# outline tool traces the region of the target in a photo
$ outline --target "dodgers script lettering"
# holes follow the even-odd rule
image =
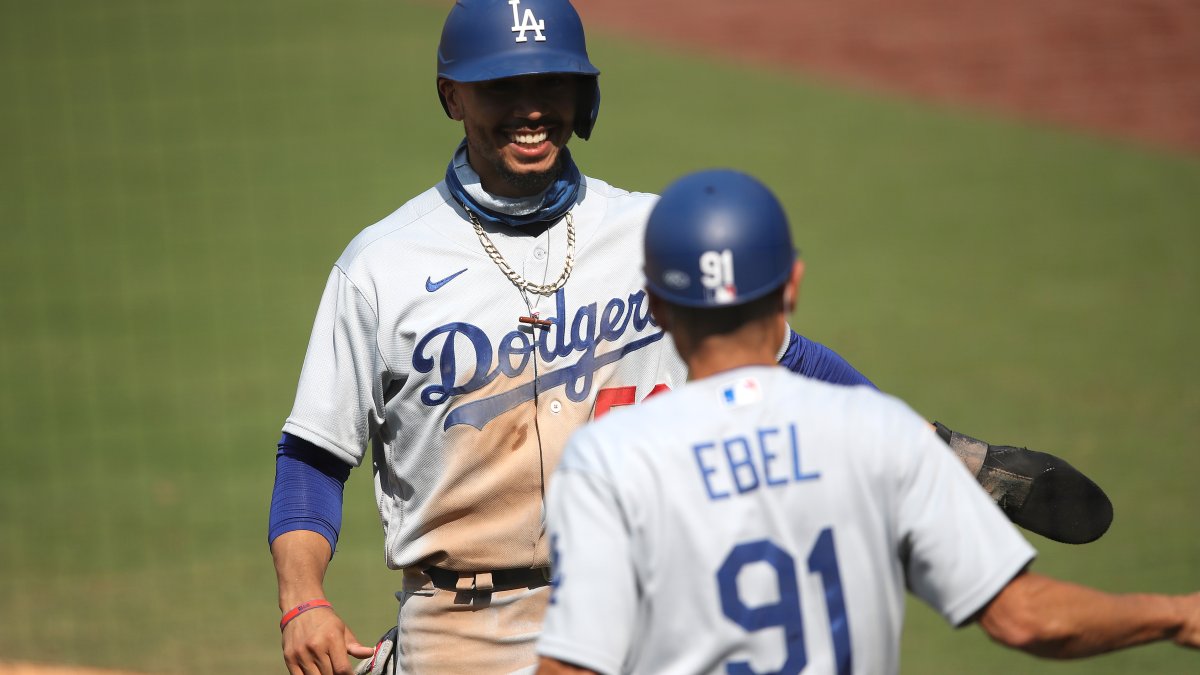
[[[514,378],[525,372],[535,354],[543,364],[553,364],[574,354],[579,355],[575,363],[540,375],[537,379],[500,394],[462,404],[450,412],[445,423],[446,429],[458,424],[466,424],[479,429],[504,412],[533,399],[535,391],[545,392],[563,386],[568,399],[574,402],[586,401],[592,390],[594,373],[602,367],[662,339],[663,333],[658,330],[621,344],[630,327],[637,334],[656,326],[649,313],[644,290],[633,293],[626,299],[612,298],[600,310],[598,302],[578,307],[568,324],[565,290],[561,289],[555,294],[556,314],[548,319],[550,328],[533,336],[516,329],[502,336],[494,345],[481,327],[465,322],[452,322],[433,329],[417,342],[413,359],[413,368],[420,373],[438,372],[441,381],[421,389],[421,402],[428,406],[442,405],[453,397],[478,391],[500,376]],[[465,353],[475,358],[467,358],[470,376],[460,384],[459,357]],[[605,344],[615,345],[608,351],[598,354],[598,347]]]

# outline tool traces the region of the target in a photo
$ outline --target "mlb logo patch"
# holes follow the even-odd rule
[[[724,305],[736,302],[738,296],[736,287],[732,283],[707,290],[709,303]]]
[[[740,407],[756,403],[764,399],[761,387],[754,377],[744,377],[722,388],[721,395],[723,402],[727,405],[734,407]]]

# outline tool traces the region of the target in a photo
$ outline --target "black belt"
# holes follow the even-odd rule
[[[461,572],[432,567],[424,569],[425,574],[430,577],[435,587],[441,589],[462,592],[477,592],[490,593],[522,588],[537,588],[549,584],[550,572],[549,567],[529,568],[517,568],[494,570],[482,572]]]

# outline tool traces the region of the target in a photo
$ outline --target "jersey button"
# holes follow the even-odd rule
[[[546,251],[539,247],[534,250],[534,256],[538,261],[545,259],[546,255]]]
[[[550,410],[553,414],[557,414],[561,412],[562,408],[561,402],[557,400],[553,400],[550,404]]]

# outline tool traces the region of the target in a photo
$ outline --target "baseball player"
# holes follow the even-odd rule
[[[1008,646],[1049,657],[1081,657],[1165,638],[1200,648],[1200,596],[1113,596],[1025,571],[1035,552],[978,487],[924,421],[899,401],[868,387],[840,387],[798,376],[776,366],[776,347],[786,334],[803,268],[795,257],[784,209],[765,186],[743,173],[717,169],[686,176],[666,189],[646,225],[644,256],[649,306],[690,368],[690,381],[641,406],[619,411],[577,432],[570,440],[548,493],[548,519],[555,573],[544,632],[538,645],[543,673],[897,673],[905,585],[955,627],[976,620],[992,638]]]
[[[394,666],[405,672],[507,673],[532,668],[548,589],[549,544],[544,531],[543,496],[568,434],[586,422],[683,384],[687,368],[651,317],[642,286],[640,238],[656,196],[629,192],[580,173],[566,147],[571,136],[590,137],[599,107],[598,71],[589,59],[580,18],[567,0],[459,0],[447,16],[438,50],[437,93],[447,115],[463,125],[466,138],[451,155],[443,180],[356,236],[335,263],[321,298],[292,409],[279,444],[269,534],[278,580],[284,660],[292,673],[349,673],[349,656],[382,660],[350,632],[326,598],[322,584],[340,529],[343,485],[352,467],[371,464],[389,568],[402,571]],[[1055,457],[981,442],[947,431],[947,440],[1016,521],[1062,540],[1087,541],[1101,535],[1111,519],[1111,504],[1095,484]],[[791,331],[775,346],[779,362],[795,372],[839,384],[871,384],[836,353]]]

